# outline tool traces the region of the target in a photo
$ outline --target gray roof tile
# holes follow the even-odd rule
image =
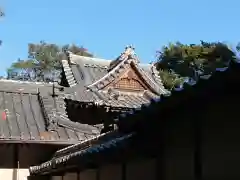
[[[121,95],[121,99],[117,98],[118,99],[111,98],[108,93],[101,92],[101,88],[113,81],[120,76],[122,72],[133,66],[141,75],[145,82],[147,82],[154,92],[159,95],[162,94],[167,93],[167,91],[162,84],[161,79],[158,75],[156,71],[155,66],[148,64],[138,64],[139,61],[129,56],[125,60],[124,57],[121,61],[117,62],[113,69],[109,70],[110,65],[112,61],[98,58],[86,57],[75,55],[69,52],[68,57],[70,58],[67,60],[63,60],[63,70],[64,68],[66,78],[70,87],[69,89],[66,89],[66,93],[65,97],[76,101],[87,102],[97,102],[102,101],[104,105],[116,107],[134,108],[138,108],[144,103],[149,103],[153,96],[149,91],[149,96],[141,95],[136,95],[135,94],[136,98],[132,98],[131,96]]]
[[[108,72],[108,68],[110,67],[111,60],[100,59],[98,58],[85,57],[69,53],[69,60],[63,60],[63,66],[65,73],[68,71],[72,71],[72,75],[70,72],[67,73],[71,74],[71,80],[74,76],[74,83],[76,84],[80,84],[84,86],[90,85],[94,83],[102,78],[108,74],[113,74]],[[135,63],[138,68],[143,75],[147,75],[148,79],[145,80],[150,81],[148,80],[153,81],[150,83],[155,83],[162,87],[164,89],[163,85],[162,84],[161,79],[158,75],[155,69],[155,66],[148,64],[141,64]],[[121,71],[125,66],[133,61],[135,62],[135,60],[127,59],[127,64],[126,63],[122,62],[122,64],[118,64],[119,68],[117,68],[117,71]],[[72,83],[72,81],[70,81],[70,77],[66,74],[67,77],[66,79]],[[114,73],[113,76],[115,76]]]
[[[1,115],[0,124],[0,141],[2,140],[10,142],[38,142],[53,143],[72,144],[94,136],[101,132],[98,128],[88,125],[83,125],[71,121],[66,114],[64,101],[65,97],[62,93],[58,92],[58,96],[54,97],[51,96],[52,92],[52,85],[48,84],[24,82],[6,81],[0,81],[0,111]]]
[[[85,157],[88,156],[87,158],[81,159],[80,158],[81,163],[84,163],[86,159],[88,161],[91,157],[91,155],[100,153],[108,149],[119,147],[130,142],[134,137],[135,133],[124,134],[120,134],[117,132],[109,132],[111,133],[103,134],[101,135],[92,139],[90,139],[81,143],[67,147],[56,152],[54,156],[48,161],[36,166],[31,166],[29,169],[31,175],[36,175],[44,173],[50,173],[53,168],[56,169],[63,164],[68,164],[72,159]]]

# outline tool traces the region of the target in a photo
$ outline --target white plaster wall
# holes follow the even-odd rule
[[[29,170],[27,169],[18,169],[18,179],[16,180],[27,180],[27,178],[29,175]]]
[[[1,179],[6,180],[12,180],[13,173],[13,169],[0,169],[0,179],[3,180]]]
[[[0,169],[0,180],[13,180],[13,170],[15,169]],[[18,169],[17,172],[17,179],[15,180],[27,180],[27,176],[29,176],[29,172],[28,169]]]

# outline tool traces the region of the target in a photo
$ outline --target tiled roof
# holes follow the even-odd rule
[[[40,174],[49,173],[53,167],[55,168],[62,164],[67,164],[70,159],[77,158],[82,158],[84,161],[89,154],[98,153],[112,147],[118,148],[119,146],[116,145],[117,142],[123,142],[128,139],[132,137],[137,131],[136,127],[144,121],[146,122],[144,126],[145,127],[146,123],[149,124],[157,120],[153,118],[147,118],[150,114],[153,116],[157,114],[161,113],[161,110],[175,108],[172,106],[183,106],[182,103],[186,102],[186,98],[192,98],[200,96],[199,98],[202,98],[202,95],[206,95],[210,90],[212,93],[216,92],[213,96],[217,94],[217,90],[222,91],[218,88],[226,88],[223,90],[225,92],[228,85],[232,85],[232,86],[240,84],[240,62],[230,62],[229,66],[225,68],[217,69],[216,68],[216,72],[209,76],[200,77],[199,81],[192,83],[185,83],[183,87],[177,88],[173,91],[172,91],[171,95],[165,96],[162,95],[160,98],[153,98],[151,102],[147,106],[145,103],[140,109],[135,109],[131,111],[121,115],[117,121],[118,126],[118,130],[100,136],[100,137],[93,139],[96,141],[92,143],[92,139],[83,143],[86,145],[80,144],[82,143],[72,146],[70,146],[62,150],[58,151],[52,159],[38,166],[34,166],[30,168],[30,174],[33,175]],[[107,141],[102,141],[101,137],[107,139]],[[141,127],[139,130],[141,131],[146,129]],[[233,87],[237,92],[237,88]],[[90,145],[90,147],[86,148],[85,147]],[[191,103],[188,108],[192,106]]]
[[[106,100],[106,104],[107,106],[116,107],[137,108],[141,107],[142,104],[145,104],[150,102],[150,99],[146,96],[143,94],[139,94],[123,93],[119,93],[119,96],[115,98],[110,96],[108,92],[99,92]]]
[[[71,87],[75,86],[76,84],[87,85],[91,84],[102,77],[108,73],[107,70],[108,66],[110,63],[110,61],[96,58],[86,57],[75,55],[70,53],[69,57],[70,61],[67,60],[62,60],[62,63],[66,78],[67,79],[70,86]],[[74,64],[69,62],[74,60]]]
[[[162,115],[168,109],[177,107],[183,105],[188,99],[192,98],[199,102],[209,99],[211,97],[227,95],[229,93],[238,93],[238,85],[240,85],[240,60],[236,60],[229,63],[228,67],[221,68],[217,68],[215,72],[210,75],[206,76],[201,76],[198,81],[191,82],[187,82],[180,88],[175,88],[170,94],[151,99],[151,103],[142,105],[141,108],[136,109],[132,109],[131,111],[123,113],[115,120],[118,125],[119,131],[122,131],[126,133],[134,131],[142,127],[138,126],[143,123],[144,125],[154,123],[155,119],[153,118],[146,118],[150,115],[158,114],[162,112]],[[189,108],[195,108],[190,104],[188,104]]]
[[[106,106],[114,108],[129,108],[129,109],[142,107],[140,106],[143,104],[150,103],[150,102],[153,97],[157,97],[157,96],[147,91],[143,93],[134,93],[120,92],[100,91],[96,91],[83,87],[74,87],[70,88],[65,88],[65,98],[71,100],[81,102],[89,103],[93,103],[97,105]]]
[[[84,163],[85,163],[86,159],[89,163],[93,154],[98,154],[107,150],[108,149],[117,149],[123,146],[129,142],[135,134],[134,133],[126,134],[122,134],[122,135],[116,132],[111,132],[107,134],[103,134],[99,136],[89,140],[63,149],[56,152],[52,159],[48,161],[36,166],[32,166],[29,168],[30,174],[31,175],[43,174],[42,175],[49,173],[53,168],[56,169],[64,164],[66,166],[72,159],[79,158],[79,162]],[[88,158],[85,157],[88,156]]]
[[[129,67],[130,64],[134,64],[135,67],[145,79],[146,81],[150,83],[154,86],[158,86],[162,88],[162,90],[156,90],[162,92],[163,94],[165,90],[162,84],[161,79],[157,74],[156,71],[155,66],[148,64],[140,64],[136,63],[134,59],[126,59],[119,64],[112,70],[109,73],[108,69],[110,65],[111,61],[109,60],[95,58],[79,56],[80,55],[75,55],[71,53],[69,53],[69,60],[63,60],[62,62],[66,78],[67,79],[70,86],[71,87],[75,86],[75,85],[79,84],[83,86],[87,86],[91,87],[94,86],[104,79],[106,83],[111,81],[111,79],[115,78],[120,75],[118,74],[121,72],[125,69]],[[113,78],[110,77],[113,76]]]
[[[138,129],[134,129],[145,120],[144,127],[149,124],[157,120],[153,118],[147,118],[150,114],[153,116],[157,114],[161,113],[161,110],[175,108],[172,106],[183,106],[182,103],[186,102],[186,97],[191,98],[198,97],[199,95],[204,96],[208,92],[214,93],[221,88],[225,87],[225,89],[227,85],[236,85],[240,84],[240,62],[230,62],[229,66],[225,68],[217,69],[216,68],[216,72],[209,76],[205,76],[200,78],[198,82],[192,83],[185,83],[183,87],[177,88],[173,91],[171,95],[161,97],[152,99],[151,103],[147,105],[145,103],[140,109],[135,109],[131,111],[121,115],[117,121],[118,127],[116,131],[101,135],[99,138],[94,138],[95,142],[91,143],[92,140],[86,141],[84,147],[82,143],[72,146],[70,146],[62,150],[58,151],[52,159],[38,166],[34,166],[30,168],[30,173],[33,175],[40,174],[49,173],[53,167],[57,167],[62,164],[66,164],[70,160],[77,157],[77,158],[82,157],[82,159],[90,154],[99,153],[113,147],[118,148],[115,142],[123,142],[128,139],[134,136],[134,134],[138,132]],[[101,137],[107,139],[107,141],[101,141]],[[141,125],[139,131],[145,130]],[[87,143],[87,145],[91,144],[89,148],[85,148]],[[189,107],[193,106],[190,103]],[[234,89],[237,91],[239,90],[236,88]]]
[[[90,102],[97,103],[108,106],[120,108],[136,108],[140,107],[143,103],[149,103],[151,98],[156,97],[154,96],[169,93],[164,87],[159,76],[155,66],[148,64],[139,64],[139,62],[135,57],[131,56],[127,56],[121,57],[121,61],[115,63],[114,67],[111,69],[109,69],[112,61],[108,60],[101,59],[89,57],[85,57],[73,54],[70,51],[68,54],[69,60],[62,60],[63,69],[65,74],[65,77],[70,87],[65,90],[66,94],[65,95],[66,99],[70,99],[75,101],[86,102]],[[147,83],[153,93],[149,92],[135,93],[126,93],[116,90],[107,92],[101,89],[103,87],[109,84],[117,78],[121,76],[121,74],[130,68],[134,68],[145,82]]]
[[[48,84],[24,82],[18,82],[5,80],[0,82],[0,109],[1,113],[0,126],[0,141],[16,143],[48,143],[71,144],[79,142],[99,134],[100,133],[98,129],[89,125],[84,125],[70,121],[67,116],[65,110],[64,94],[60,92],[55,92],[59,95],[52,97],[52,84]]]

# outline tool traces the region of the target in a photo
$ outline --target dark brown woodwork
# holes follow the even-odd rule
[[[105,117],[106,111],[104,107],[99,107],[93,104],[76,102],[70,100],[65,102],[67,103],[66,108],[66,109],[68,116],[71,121],[78,122],[83,124],[87,124],[92,125],[101,124],[103,120]],[[79,113],[76,113],[77,112]]]
[[[119,77],[102,89],[115,88],[121,90],[126,91],[126,90],[131,92],[136,91],[143,91],[149,89],[147,85],[140,76],[140,75],[137,74],[136,70],[134,70],[130,65],[130,68]]]
[[[124,78],[120,79],[117,83],[113,85],[114,88],[121,89],[127,89],[131,91],[134,90],[145,90],[145,89],[138,80],[134,79],[129,77],[130,78]]]
[[[122,179],[123,180],[127,180],[127,173],[126,175],[127,171],[126,169],[127,167],[125,162],[123,162],[121,166],[121,173],[122,177],[121,175]]]
[[[116,111],[115,111],[108,107],[102,106],[97,106],[93,104],[86,104],[73,101],[70,100],[65,102],[67,103],[66,109],[68,116],[71,121],[78,122],[83,124],[94,125],[99,125],[103,124],[104,126],[104,130],[103,128],[102,133],[107,132],[111,130],[113,130],[114,118],[115,117],[121,112],[120,110]]]
[[[14,155],[13,161],[14,159],[13,165],[14,163],[13,172],[12,180],[18,180],[18,175],[19,161],[19,145],[17,144],[12,145],[14,146],[13,157]]]
[[[134,78],[134,73],[131,71],[130,71],[127,73],[129,78],[131,79]]]

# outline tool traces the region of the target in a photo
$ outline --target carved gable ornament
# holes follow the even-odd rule
[[[147,89],[147,87],[145,85],[132,68],[131,68],[120,77],[113,82],[114,83],[109,84],[107,88],[111,87],[115,89],[123,90],[134,91],[143,91]]]
[[[137,80],[132,78],[122,78],[112,86],[115,88],[120,89],[138,90],[145,90],[145,89],[141,83]]]

